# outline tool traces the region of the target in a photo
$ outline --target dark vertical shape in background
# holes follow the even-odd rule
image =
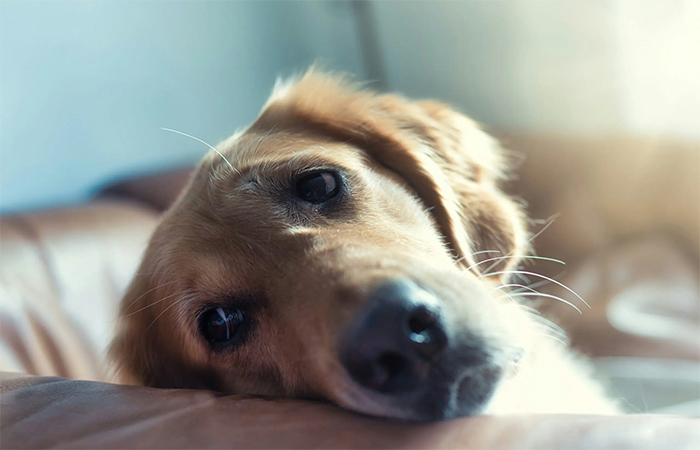
[[[369,0],[356,0],[350,2],[352,6],[356,21],[361,54],[366,77],[374,88],[380,90],[385,90],[387,87],[382,55],[378,40],[378,35],[376,29],[376,22],[373,15],[372,6]]]

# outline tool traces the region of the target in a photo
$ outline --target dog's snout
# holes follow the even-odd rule
[[[386,282],[369,295],[367,308],[352,323],[342,343],[341,354],[343,362],[351,376],[359,383],[368,388],[382,392],[405,392],[415,388],[427,377],[431,365],[447,347],[447,337],[438,300],[435,296],[409,280],[400,279]]]

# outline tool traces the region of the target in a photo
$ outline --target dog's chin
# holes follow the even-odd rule
[[[501,383],[503,370],[496,366],[485,366],[477,369],[471,368],[458,375],[436,373],[434,377],[414,391],[396,394],[384,394],[369,390],[355,384],[343,392],[336,401],[344,408],[367,415],[397,420],[419,422],[433,422],[480,414],[486,410],[494,394]]]

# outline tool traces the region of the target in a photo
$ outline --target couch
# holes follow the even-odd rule
[[[700,290],[698,286],[698,258],[700,247],[700,143],[651,137],[607,136],[601,137],[536,135],[496,133],[517,161],[517,176],[505,188],[528,204],[534,233],[548,227],[533,243],[540,255],[567,260],[566,269],[542,261],[527,268],[559,279],[583,295],[593,307],[580,316],[554,302],[541,306],[567,330],[574,348],[592,358],[594,366],[611,393],[630,414],[618,416],[533,415],[529,416],[479,416],[432,424],[408,424],[360,416],[323,403],[223,395],[207,391],[163,390],[117,384],[104,355],[113,328],[117,304],[134,271],[161,211],[173,201],[186,181],[190,168],[121,181],[104,187],[88,204],[0,217],[0,448],[9,448],[439,448],[700,448]],[[540,289],[567,298],[568,293],[552,283]]]

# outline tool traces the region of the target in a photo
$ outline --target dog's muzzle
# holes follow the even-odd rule
[[[407,417],[419,420],[435,420],[477,413],[482,410],[500,380],[502,370],[495,364],[489,350],[477,339],[448,330],[440,300],[434,295],[409,279],[393,279],[385,282],[370,294],[366,307],[354,320],[340,342],[340,359],[353,380],[372,394],[382,397],[394,407],[398,407],[405,411]]]

